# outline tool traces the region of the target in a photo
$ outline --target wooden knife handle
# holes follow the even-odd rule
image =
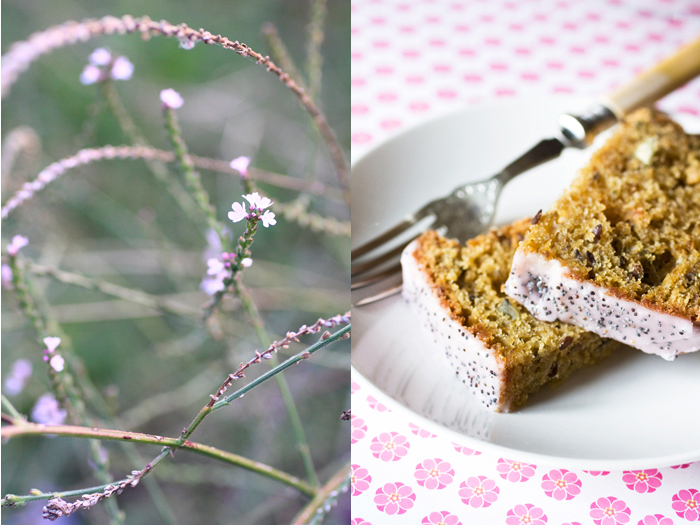
[[[638,108],[652,103],[681,86],[700,74],[700,37],[649,70],[644,72],[631,82],[615,91],[607,96],[603,103],[619,118]]]

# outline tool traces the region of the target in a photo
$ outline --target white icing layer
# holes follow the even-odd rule
[[[509,277],[505,286],[506,294],[524,306],[538,319],[548,321],[560,320],[583,328],[604,337],[611,338],[651,354],[657,354],[667,360],[673,360],[679,354],[700,350],[700,327],[695,326],[690,320],[651,309],[637,302],[618,298],[609,294],[607,289],[588,281],[582,282],[573,278],[569,269],[556,260],[548,260],[539,254],[528,252],[521,248],[516,251]]]
[[[414,240],[403,252],[401,260],[403,275],[403,284],[402,295],[416,313],[430,332],[437,346],[442,349],[447,360],[455,369],[458,376],[474,395],[482,401],[488,409],[506,412],[510,409],[510,399],[501,399],[504,386],[504,376],[503,365],[497,358],[495,353],[460,323],[451,318],[450,313],[441,303],[440,299],[432,286],[427,272],[415,259],[414,254],[419,244]]]

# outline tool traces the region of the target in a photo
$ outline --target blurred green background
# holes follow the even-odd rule
[[[2,179],[2,202],[46,166],[83,148],[130,143],[106,108],[99,85],[84,86],[77,81],[90,53],[98,46],[129,58],[135,68],[132,80],[113,83],[129,113],[152,146],[170,150],[158,99],[161,89],[175,88],[186,102],[177,113],[191,154],[225,160],[246,154],[258,170],[340,186],[327,150],[295,96],[265,68],[220,47],[199,44],[190,50],[179,49],[177,39],[156,37],[145,43],[136,35],[102,37],[46,54],[25,71],[2,102],[2,140],[19,126],[30,126],[40,143]],[[69,172],[20,208],[2,226],[3,246],[16,234],[26,235],[31,243],[21,252],[33,261],[167,297],[199,309],[208,299],[198,288],[206,270],[206,240],[202,225],[191,223],[141,160],[100,162]],[[159,435],[178,436],[229,373],[261,347],[246,315],[234,300],[205,328],[197,317],[167,315],[92,291],[40,277],[36,282],[88,373],[117,416],[116,426]],[[273,340],[305,324],[349,310],[349,237],[312,231],[278,215],[278,225],[259,229],[252,247],[254,263],[243,275]],[[242,42],[274,59],[261,31],[261,24],[272,21],[300,70],[305,70],[309,1],[132,1],[2,0],[2,53],[34,32],[71,20],[129,14],[202,28]],[[154,473],[178,523],[288,523],[309,499],[258,475],[180,451]],[[349,459],[349,423],[338,418],[349,405],[349,341],[332,345],[286,373],[304,425],[322,483]],[[277,386],[271,380],[232,405],[209,416],[191,439],[266,463],[303,478],[305,474]],[[33,487],[46,491],[80,488],[98,484],[88,463],[88,442],[76,438],[16,438],[2,445],[2,493],[26,494]],[[349,150],[350,2],[328,2],[323,45],[322,90],[317,100],[347,154]],[[12,291],[2,290],[2,380],[6,379],[14,360],[30,358],[35,369],[24,390],[11,399],[19,411],[28,415],[37,398],[50,389],[42,350]],[[237,238],[244,228],[225,219],[232,203],[246,193],[236,176],[199,170],[219,217]],[[126,491],[117,498],[129,524],[164,523],[143,485]],[[308,197],[309,209],[323,216],[349,221],[349,207],[335,195]],[[22,509],[2,509],[3,524],[41,523],[41,502],[35,502]],[[105,442],[115,480],[134,469],[118,443]],[[62,523],[109,523],[103,503],[89,511],[76,513]],[[260,183],[260,188],[276,202],[294,202],[300,193]],[[349,523],[349,498],[346,494],[324,523]],[[146,463],[159,452],[155,447],[136,448]],[[251,379],[266,370],[263,363],[246,374]],[[298,343],[287,350],[291,355],[304,347]],[[306,337],[301,343],[312,344],[318,337]]]

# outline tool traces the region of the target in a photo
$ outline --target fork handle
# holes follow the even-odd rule
[[[602,131],[610,127],[628,113],[638,108],[652,103],[700,74],[700,38],[698,38],[652,68],[638,76],[634,80],[605,97],[581,114],[564,114],[559,117],[560,130],[568,145],[583,149],[592,143],[593,139]]]
[[[700,37],[680,49],[673,55],[667,58],[649,70],[644,72],[632,81],[607,96],[603,103],[614,113],[618,119],[638,108],[652,103],[666,95],[700,74]]]

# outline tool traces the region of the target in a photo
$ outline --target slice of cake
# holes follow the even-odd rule
[[[403,282],[403,295],[430,330],[437,345],[444,353],[463,383],[490,409],[505,412],[521,407],[529,396],[546,383],[562,380],[581,367],[597,362],[609,354],[618,343],[598,337],[579,328],[560,322],[548,323],[537,320],[521,306],[508,298],[502,290],[509,273],[514,252],[530,225],[529,219],[498,229],[471,240],[464,246],[455,241],[443,238],[435,232],[427,232],[409,245],[402,254]]]
[[[549,321],[562,320],[672,361],[678,354],[700,350],[700,136],[687,135],[681,127],[662,114],[643,109],[632,114],[596,153],[561,198],[537,220],[516,252],[506,287],[506,293],[540,319]]]

